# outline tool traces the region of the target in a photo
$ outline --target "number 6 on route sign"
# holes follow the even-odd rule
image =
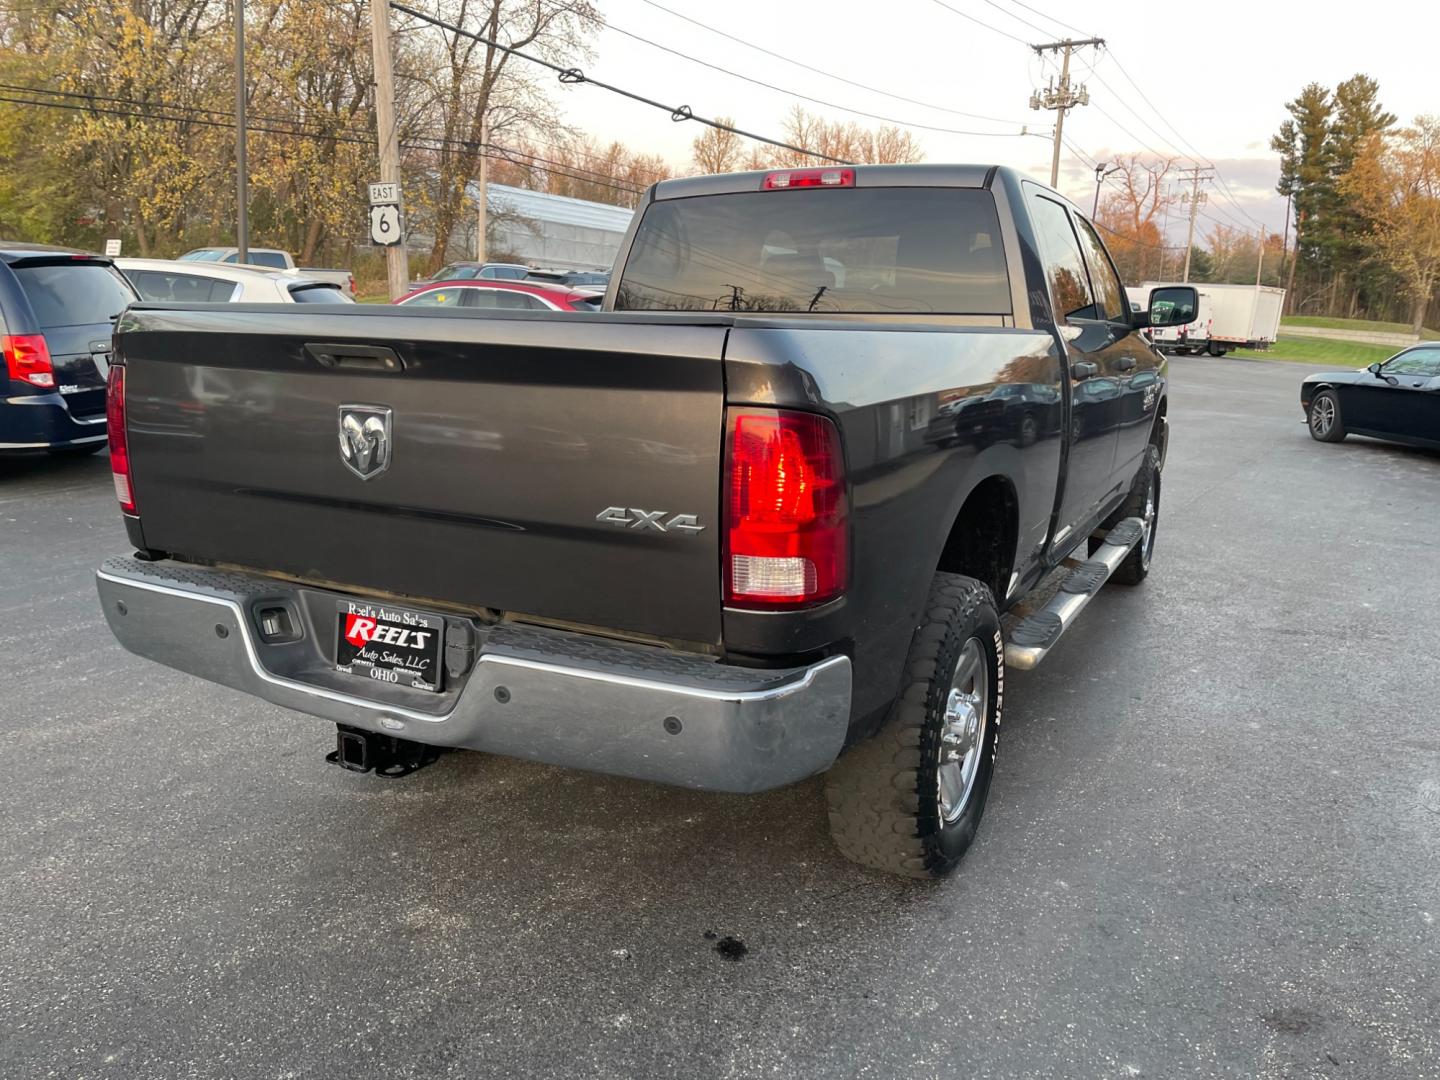
[[[373,244],[380,246],[392,246],[401,242],[402,238],[400,210],[398,204],[371,205],[369,213],[370,238]]]

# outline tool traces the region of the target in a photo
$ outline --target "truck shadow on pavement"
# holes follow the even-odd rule
[[[82,455],[64,454],[0,454],[0,485],[7,485],[12,482],[34,481],[38,483],[55,480],[66,481],[98,479],[108,473],[108,454],[103,450]]]

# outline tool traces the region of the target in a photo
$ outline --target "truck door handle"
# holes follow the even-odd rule
[[[1088,361],[1077,361],[1071,366],[1072,378],[1076,381],[1083,381],[1097,374],[1099,369],[1096,363]]]
[[[307,343],[304,347],[307,354],[324,367],[370,371],[380,373],[399,373],[405,369],[404,362],[391,347],[344,343]]]
[[[1138,366],[1135,357],[1123,356],[1116,360],[1116,369],[1121,372],[1133,371]]]

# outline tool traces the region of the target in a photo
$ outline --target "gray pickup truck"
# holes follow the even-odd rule
[[[1167,437],[1166,364],[1137,330],[1193,319],[1194,289],[1157,289],[1135,313],[1094,226],[1060,195],[1003,167],[873,166],[733,174],[662,182],[648,191],[598,314],[353,307],[133,305],[119,321],[108,393],[115,483],[133,553],[109,559],[97,572],[100,599],[113,634],[132,652],[337,725],[336,765],[393,778],[430,763],[441,748],[465,748],[709,790],[755,793],[823,773],[834,840],[851,859],[904,875],[939,875],[955,867],[977,831],[992,776],[1007,670],[1035,667],[1105,581],[1141,582],[1154,550]]]

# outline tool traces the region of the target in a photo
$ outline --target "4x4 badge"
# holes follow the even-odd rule
[[[382,474],[389,466],[391,459],[391,425],[392,411],[388,406],[352,405],[339,406],[339,446],[343,465],[365,481]]]
[[[642,530],[652,529],[664,533],[668,532],[697,533],[704,530],[705,526],[698,524],[698,515],[686,513],[676,514],[667,521],[661,522],[667,511],[651,511],[633,508],[607,507],[595,516],[597,521],[616,526]]]

